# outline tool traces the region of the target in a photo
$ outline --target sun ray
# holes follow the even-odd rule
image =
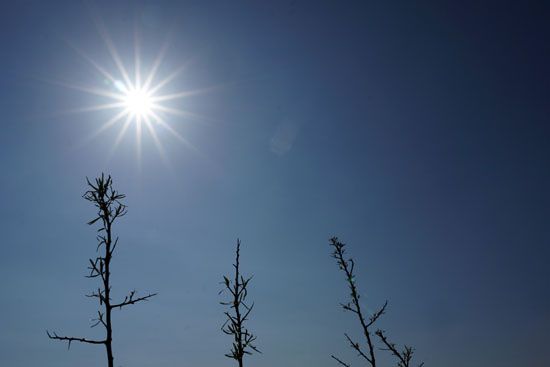
[[[135,68],[134,72],[135,82],[135,88],[139,90],[141,87],[141,76],[140,67],[141,69],[140,62],[141,64],[140,55],[140,47],[138,31],[138,30],[135,24],[134,27],[134,58]]]
[[[167,101],[177,99],[194,96],[197,95],[205,93],[210,92],[215,89],[220,88],[218,87],[208,87],[210,88],[196,89],[198,90],[185,91],[154,97],[152,99],[153,102]]]
[[[155,113],[153,111],[152,116],[158,124],[164,128],[176,138],[185,145],[192,150],[198,153],[198,149],[174,129],[166,122],[159,116]]]
[[[140,169],[141,167],[142,145],[142,120],[141,116],[136,116],[136,159],[139,166]]]
[[[129,75],[124,65],[108,32],[104,24],[100,19],[96,19],[96,26],[100,35],[104,42],[111,56],[123,78],[125,82],[128,86],[132,85]]]
[[[181,73],[185,68],[185,66],[181,66],[173,72],[168,76],[165,78],[160,82],[150,88],[151,93],[153,93],[153,94],[157,92],[166,85],[172,81],[181,74]]]
[[[80,49],[70,42],[66,41],[72,49],[80,56],[93,66],[96,70],[106,78],[112,83],[116,82],[116,80],[113,75],[106,70],[102,67],[95,61]]]
[[[89,87],[73,84],[71,84],[59,81],[51,81],[52,84],[58,85],[67,88],[84,92],[98,96],[106,97],[111,98],[122,101],[124,100],[124,95],[120,93],[111,92],[111,91],[95,87]]]
[[[120,108],[125,106],[125,102],[115,102],[113,103],[108,103],[97,105],[91,106],[72,109],[64,111],[65,113],[69,114],[73,113],[77,113],[92,112],[106,110]]]
[[[96,137],[108,129],[119,121],[127,115],[127,110],[123,110],[121,111],[106,122],[98,129],[93,133],[91,134],[90,139],[92,139]]]
[[[107,160],[110,161],[126,132],[130,126],[132,121],[132,116],[128,114],[125,121],[116,138],[108,154]]]
[[[53,83],[67,88],[84,92],[98,96],[106,97],[121,100],[125,99],[123,95],[119,93],[112,92],[108,90],[95,87],[88,87],[80,85],[72,84],[67,83],[59,81],[54,81]]]
[[[153,108],[158,111],[164,112],[173,115],[183,117],[192,118],[196,120],[207,121],[213,121],[202,115],[183,110],[156,104],[152,104]]]
[[[148,89],[153,81],[160,66],[164,58],[166,51],[168,47],[168,43],[169,42],[165,41],[159,53],[155,59],[146,79],[144,83],[143,88]]]
[[[168,165],[169,163],[163,147],[154,128],[153,128],[151,119],[147,116],[145,116],[144,119],[145,124],[147,128],[153,139],[155,145],[164,163]]]

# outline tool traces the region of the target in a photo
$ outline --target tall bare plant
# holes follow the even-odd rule
[[[135,290],[130,292],[121,302],[113,302],[111,296],[111,261],[119,238],[113,234],[113,225],[116,220],[127,213],[127,207],[120,201],[126,197],[113,189],[111,175],[106,178],[103,174],[92,183],[87,179],[89,190],[82,196],[97,208],[97,216],[87,224],[91,225],[100,223],[97,238],[98,244],[96,250],[100,254],[89,261],[89,267],[90,273],[87,278],[99,278],[101,284],[96,290],[85,296],[98,299],[100,308],[97,312],[97,317],[91,327],[102,325],[105,330],[105,338],[100,340],[89,339],[81,337],[61,336],[55,332],[51,333],[47,330],[47,334],[50,339],[68,342],[69,349],[72,342],[78,342],[92,344],[104,345],[106,350],[108,367],[114,367],[114,361],[112,345],[113,336],[112,311],[147,300],[156,295],[156,292],[145,296],[137,297]]]
[[[260,353],[260,352],[254,344],[256,337],[244,326],[254,306],[254,302],[248,307],[246,300],[248,293],[247,287],[252,277],[244,278],[240,272],[240,240],[237,240],[236,255],[236,259],[233,265],[235,270],[233,282],[227,276],[223,276],[223,283],[225,287],[220,293],[224,291],[229,291],[230,295],[229,300],[224,302],[220,302],[222,305],[229,306],[229,310],[224,312],[227,318],[221,328],[224,333],[233,337],[233,342],[229,353],[224,355],[237,361],[239,367],[243,367],[244,356],[252,354],[251,350]]]
[[[330,246],[333,248],[332,257],[336,259],[339,269],[345,274],[346,280],[350,293],[350,300],[346,303],[341,304],[344,310],[355,314],[361,327],[361,331],[365,339],[366,347],[353,340],[347,333],[345,335],[350,345],[366,363],[372,367],[377,367],[376,352],[376,347],[374,338],[375,334],[383,345],[380,349],[388,351],[397,359],[397,367],[410,367],[412,362],[413,348],[405,345],[403,351],[399,351],[396,346],[387,339],[385,332],[379,329],[374,332],[372,330],[373,326],[385,312],[388,304],[387,301],[377,310],[366,318],[365,311],[361,307],[360,298],[360,294],[358,290],[354,273],[355,263],[353,259],[345,257],[345,244],[339,241],[337,237],[330,238]],[[344,367],[352,366],[332,354],[331,357]],[[421,363],[418,367],[422,367],[425,363]]]

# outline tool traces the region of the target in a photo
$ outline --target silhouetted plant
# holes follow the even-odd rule
[[[254,302],[249,306],[245,303],[248,293],[247,287],[252,277],[244,278],[240,272],[240,240],[237,240],[236,255],[235,265],[233,264],[235,271],[234,279],[232,282],[227,276],[223,276],[223,283],[225,287],[220,293],[226,290],[230,292],[230,299],[225,302],[220,302],[222,305],[229,306],[229,310],[224,313],[227,319],[222,326],[222,330],[225,334],[233,336],[233,343],[230,352],[224,356],[234,359],[238,362],[239,367],[243,366],[244,354],[248,355],[252,354],[251,350],[261,353],[254,344],[256,337],[244,325],[253,308]]]
[[[354,272],[355,264],[353,258],[344,258],[345,250],[345,244],[339,241],[337,237],[330,238],[330,244],[333,248],[332,256],[336,259],[339,267],[345,274],[347,283],[350,291],[350,301],[341,305],[343,309],[356,315],[366,342],[366,349],[357,342],[352,339],[347,333],[345,335],[352,348],[372,367],[377,367],[374,337],[375,334],[384,346],[381,350],[387,350],[398,359],[397,367],[410,367],[413,353],[413,348],[405,345],[404,350],[400,352],[394,344],[389,342],[383,331],[379,329],[372,333],[372,327],[380,317],[385,313],[388,303],[387,301],[367,319],[361,307],[360,300],[360,295],[357,288]],[[350,367],[350,364],[344,362],[335,356],[331,355],[338,363],[346,367]],[[425,363],[421,363],[418,367],[422,367]]]
[[[97,217],[90,221],[89,226],[99,222],[100,226],[97,237],[98,244],[96,250],[101,254],[94,259],[89,259],[89,267],[90,273],[87,278],[99,278],[101,285],[95,291],[85,296],[97,299],[102,309],[98,310],[97,317],[91,327],[102,325],[105,329],[106,334],[104,339],[96,340],[78,337],[60,336],[56,333],[47,331],[48,338],[63,341],[67,341],[69,349],[73,341],[92,344],[105,345],[107,355],[108,367],[113,367],[114,360],[112,346],[112,310],[147,300],[157,294],[155,293],[140,297],[136,297],[136,291],[131,291],[121,302],[113,303],[111,296],[111,285],[110,281],[111,271],[111,262],[113,254],[118,242],[118,237],[114,237],[112,227],[115,221],[127,213],[127,207],[120,201],[126,197],[113,189],[111,175],[106,178],[103,173],[100,177],[95,179],[95,185],[87,179],[89,189],[82,197],[94,204],[98,211]]]
[[[399,351],[394,343],[389,342],[385,335],[383,330],[378,329],[375,333],[380,338],[382,342],[386,347],[381,349],[389,351],[398,359],[397,367],[410,367],[414,350],[412,347],[405,345],[403,350]],[[418,367],[424,366],[423,362],[418,365]]]

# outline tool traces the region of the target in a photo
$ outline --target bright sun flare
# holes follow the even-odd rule
[[[142,74],[138,40],[136,39],[133,70],[131,74],[124,63],[107,32],[104,26],[98,24],[100,33],[116,66],[116,72],[109,71],[83,52],[75,47],[76,51],[89,62],[102,77],[103,86],[99,87],[80,86],[69,84],[62,84],[68,87],[89,93],[105,99],[106,102],[72,111],[79,112],[85,112],[105,110],[115,110],[114,115],[95,132],[92,137],[96,136],[115,125],[119,124],[120,128],[111,151],[111,156],[131,126],[134,126],[136,134],[136,145],[138,162],[141,158],[141,148],[143,131],[146,130],[164,160],[166,159],[162,145],[155,130],[157,126],[164,129],[186,146],[196,150],[173,126],[164,119],[169,115],[184,117],[198,118],[202,117],[181,109],[172,107],[166,103],[204,92],[209,89],[197,91],[178,91],[166,94],[161,91],[180,74],[184,67],[179,68],[164,78],[157,80],[157,72],[163,60],[167,45],[165,44],[147,72]]]

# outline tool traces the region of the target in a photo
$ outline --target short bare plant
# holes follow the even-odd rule
[[[346,333],[345,336],[350,345],[366,363],[372,367],[377,367],[375,335],[383,346],[378,349],[389,351],[397,360],[397,367],[411,367],[413,352],[413,348],[405,345],[403,350],[399,351],[397,347],[387,339],[385,332],[379,329],[374,332],[372,330],[374,325],[385,312],[388,304],[387,300],[379,309],[367,316],[361,307],[360,298],[360,294],[358,290],[354,272],[355,264],[354,259],[345,257],[345,244],[339,241],[337,237],[330,238],[330,246],[333,248],[332,257],[336,259],[339,269],[345,274],[346,280],[350,293],[350,300],[346,303],[342,303],[341,305],[345,311],[355,314],[360,325],[362,333],[365,339],[365,345],[361,345]],[[344,367],[352,366],[332,354],[331,357]],[[421,363],[418,367],[422,367],[425,363]]]
[[[68,342],[69,349],[72,342],[78,342],[91,344],[104,345],[106,349],[108,367],[114,367],[114,359],[112,347],[113,334],[112,311],[147,300],[157,294],[153,293],[138,297],[135,290],[130,292],[121,302],[113,302],[111,295],[111,261],[119,238],[113,234],[113,225],[117,219],[127,214],[127,207],[120,201],[126,197],[113,189],[111,176],[105,177],[103,174],[92,183],[87,179],[89,190],[82,196],[97,208],[97,216],[87,224],[91,225],[100,223],[97,238],[98,244],[96,250],[100,254],[89,261],[89,272],[88,278],[99,278],[100,286],[86,296],[98,300],[100,308],[97,312],[97,317],[94,321],[92,327],[100,325],[105,329],[105,339],[96,340],[82,337],[61,336],[56,333],[47,331],[47,335],[51,339]]]
[[[233,337],[233,342],[229,353],[224,355],[237,361],[239,367],[243,367],[244,356],[252,354],[253,351],[260,353],[255,345],[256,337],[247,328],[245,324],[254,306],[254,303],[248,305],[246,301],[248,294],[247,287],[252,277],[244,278],[240,272],[240,240],[237,240],[236,255],[235,263],[233,265],[235,270],[233,280],[230,280],[227,276],[223,276],[223,281],[224,289],[220,292],[229,291],[229,301],[219,302],[223,305],[228,306],[229,310],[224,312],[227,318],[221,328],[224,333]]]

